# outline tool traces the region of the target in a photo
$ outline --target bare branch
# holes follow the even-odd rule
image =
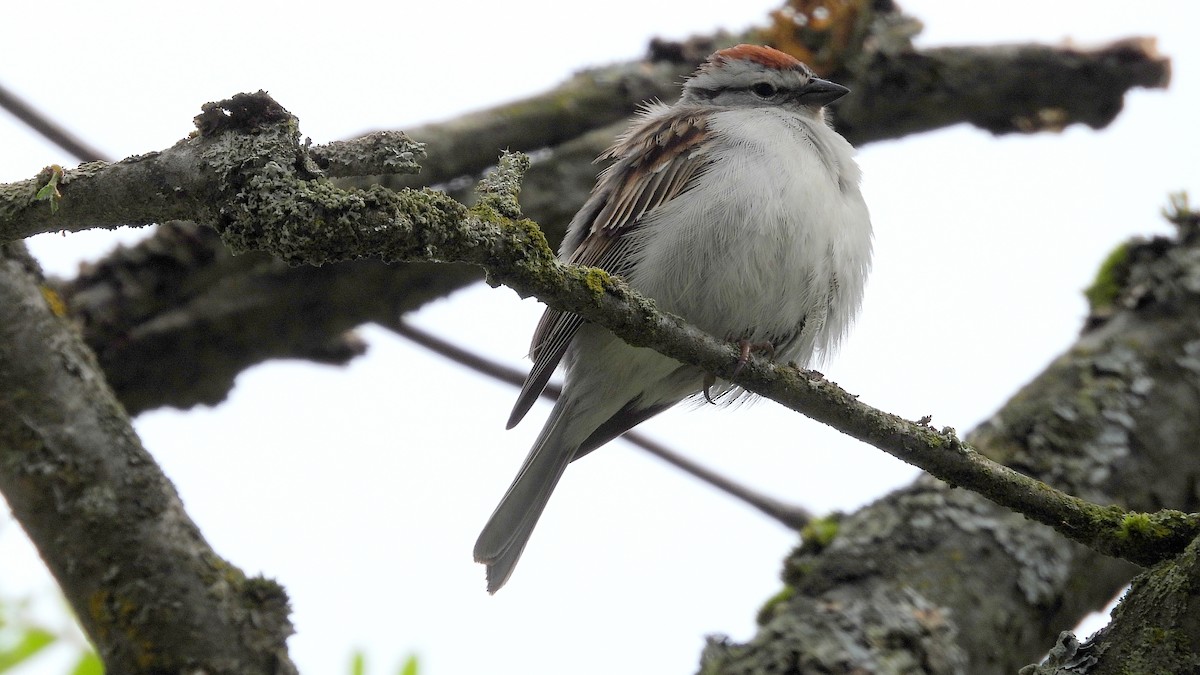
[[[785,526],[798,531],[803,530],[812,520],[812,513],[802,507],[785,503],[749,488],[701,465],[636,431],[628,431],[620,439],[644,450],[701,481],[751,506]],[[470,352],[419,329],[398,318],[386,327],[409,340],[472,370],[519,388],[523,383],[525,374]],[[562,391],[557,385],[549,384],[540,395],[549,400],[557,400]]]
[[[103,153],[61,126],[30,104],[22,99],[14,92],[0,85],[0,108],[5,109],[47,139],[72,155],[81,162],[100,161],[107,159]]]

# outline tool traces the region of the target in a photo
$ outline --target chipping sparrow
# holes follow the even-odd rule
[[[770,345],[777,360],[805,364],[833,349],[846,332],[860,305],[871,252],[871,227],[852,146],[826,124],[822,107],[849,92],[844,87],[815,77],[808,67],[790,55],[764,46],[741,45],[716,52],[685,82],[680,100],[674,105],[650,103],[621,138],[599,158],[614,163],[602,172],[590,197],[569,226],[559,257],[576,264],[595,266],[624,277],[633,288],[712,335],[740,341],[744,359],[750,347]],[[548,308],[537,327],[530,350],[534,363],[508,422],[509,429],[521,421],[562,359],[567,372],[562,394],[516,478],[481,533],[474,549],[475,560],[487,565],[488,591],[494,593],[508,580],[552,492],[568,464],[687,397],[714,389],[731,400],[742,391],[731,383],[706,381],[705,372],[649,350],[630,346],[605,329],[582,321],[578,316]]]

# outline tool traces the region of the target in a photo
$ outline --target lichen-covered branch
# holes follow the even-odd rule
[[[836,114],[839,130],[856,145],[928,131],[964,122],[996,134],[1060,131],[1073,124],[1083,124],[1096,129],[1109,125],[1123,108],[1123,97],[1131,88],[1166,88],[1170,77],[1169,61],[1160,55],[1152,38],[1130,38],[1092,49],[1039,45],[1009,45],[990,47],[947,47],[878,56],[869,66],[852,74],[856,88]]]
[[[216,216],[210,207],[223,191],[238,187],[227,182],[241,168],[220,155],[227,148],[198,144],[190,137],[163,151],[149,153],[113,163],[91,162],[69,170],[51,166],[26,181],[0,185],[0,243],[15,241],[40,233],[147,224],[187,219],[210,223]],[[401,133],[386,132],[354,140],[310,148],[291,143],[288,157],[274,155],[273,160],[293,163],[286,170],[298,170],[306,176],[323,176],[322,165],[334,176],[367,169],[414,174],[422,148]],[[295,125],[295,118],[282,111],[260,109],[244,111],[235,108],[263,103],[261,97],[243,96],[222,103],[234,109],[220,109],[210,103],[195,121],[202,134],[228,128],[251,114],[266,122],[271,114],[284,114]],[[257,163],[258,158],[237,151],[254,142],[233,136],[230,156],[242,162]],[[56,188],[51,199],[46,187]]]
[[[181,407],[222,401],[238,372],[268,358],[348,359],[359,352],[344,347],[346,332],[363,323],[383,322],[480,279],[477,268],[358,262],[317,269],[291,267],[265,256],[231,258],[215,237],[188,225],[161,230],[145,244],[115,253],[59,287],[70,306],[84,318],[83,329],[122,400],[135,412],[164,405]],[[1025,46],[916,50],[908,46],[912,23],[885,7],[872,25],[870,41],[888,48],[860,51],[835,73],[855,90],[837,111],[838,127],[859,144],[971,120],[995,131],[1031,131],[1079,122],[1100,126],[1120,109],[1122,96],[1133,86],[1164,86],[1170,68],[1148,40],[1134,39],[1087,51],[1066,47]],[[782,41],[778,32],[692,40],[687,43],[655,42],[649,60],[583,72],[549,93],[410,132],[430,150],[419,176],[378,176],[349,183],[363,188],[375,183],[395,188],[441,183],[460,201],[469,200],[474,178],[494,162],[499,148],[539,151],[522,187],[522,207],[555,243],[591,188],[598,168],[591,163],[642,100],[677,96],[677,83],[714,45],[739,39]],[[185,364],[183,369],[161,367],[164,353]],[[230,338],[229,326],[239,327],[230,348],[212,348]],[[188,288],[185,298],[171,289]],[[321,311],[297,312],[298,306]]]
[[[965,123],[999,134],[1060,130],[1075,123],[1102,129],[1123,109],[1123,97],[1133,88],[1166,88],[1170,78],[1170,61],[1158,53],[1154,39],[1136,36],[1093,48],[1023,44],[915,49],[909,41],[911,21],[895,10],[882,14],[867,38],[868,45],[825,73],[852,89],[834,108],[837,130],[856,146]],[[678,84],[711,50],[741,41],[778,43],[775,34],[752,30],[744,34],[695,38],[686,43],[655,42],[647,60],[585,71],[547,94],[467,115],[454,121],[411,129],[410,136],[426,143],[434,162],[422,162],[422,174],[378,179],[391,188],[443,183],[462,176],[477,176],[495,161],[492,150],[503,148],[527,152],[555,149],[590,132],[623,122],[646,100],[678,98]],[[597,139],[595,152],[571,153],[571,162],[589,163],[613,138],[608,133]],[[585,196],[595,178],[592,170],[581,185]],[[579,193],[578,186],[570,185],[570,194]],[[556,162],[552,154],[541,161]]]
[[[511,218],[519,214],[515,196],[529,161],[522,155],[504,155],[496,172],[481,184],[481,203],[470,210],[439,192],[406,190],[394,192],[376,185],[366,190],[340,190],[306,166],[295,118],[262,92],[208,105],[198,121],[201,134],[176,145],[171,153],[196,164],[204,179],[186,187],[185,192],[203,196],[205,214],[231,252],[264,251],[281,260],[315,266],[362,257],[376,257],[386,261],[464,261],[484,268],[492,280],[608,327],[631,344],[648,347],[727,377],[736,359],[730,347],[672,317],[659,314],[652,304],[600,270],[565,266],[553,256],[536,225]],[[739,380],[744,386],[889,452],[949,482],[971,488],[1103,552],[1147,564],[1178,551],[1200,528],[1194,520],[1176,512],[1144,517],[1147,527],[1129,528],[1128,513],[1094,507],[986,460],[945,431],[938,431],[871,408],[834,385],[789,367],[759,361],[749,366]],[[62,200],[73,198],[68,188]]]
[[[200,403],[214,405],[224,400],[237,375],[251,365],[273,358],[297,358],[340,365],[364,352],[365,345],[351,332],[365,322],[387,322],[405,310],[439,298],[481,276],[479,267],[423,263],[392,265],[369,259],[318,267],[290,265],[263,253],[230,254],[214,229],[183,221],[160,226],[156,235],[142,245],[119,249],[100,264],[87,266],[75,280],[57,283],[88,344],[95,350],[115,392],[132,415],[161,406],[190,407]]]
[[[1060,539],[1047,528],[950,484],[924,478],[850,515],[833,518],[789,558],[784,569],[785,592],[762,612],[759,634],[746,645],[717,640],[707,648],[702,673],[801,672],[897,672],[997,674],[1013,672],[1043,654],[1057,633],[1114,596],[1134,573],[1129,565]],[[983,454],[1095,502],[1149,511],[1167,504],[1193,512],[1200,504],[1195,490],[1200,468],[1195,442],[1200,433],[1200,287],[1200,215],[1179,210],[1171,217],[1180,228],[1179,238],[1132,242],[1102,273],[1113,292],[1098,309],[1080,340],[966,439]],[[1133,619],[1117,631],[1125,641],[1121,649],[1142,659],[1161,655],[1158,665],[1103,672],[1191,672],[1170,666],[1186,645],[1148,653],[1140,609],[1115,620]],[[1194,604],[1195,588],[1174,587],[1173,598],[1156,597],[1160,617],[1146,625],[1164,625]],[[1155,537],[1155,520],[1133,514],[1123,517],[1114,534]],[[1164,563],[1152,573],[1156,583],[1178,565],[1194,568],[1192,553]],[[1162,636],[1194,638],[1194,626],[1181,626]]]
[[[349,141],[339,141],[305,148],[316,166],[329,177],[350,177],[371,174],[388,175],[417,174],[420,170],[419,161],[426,160],[425,144],[413,140],[400,131],[380,131]]]
[[[715,47],[742,40],[770,42],[796,52],[854,90],[837,110],[838,126],[856,145],[968,121],[998,133],[1051,129],[1075,123],[1103,126],[1120,110],[1122,98],[1131,87],[1164,87],[1170,63],[1155,52],[1151,39],[1132,39],[1089,50],[1034,45],[916,50],[910,40],[920,26],[890,2],[853,2],[839,5],[847,10],[848,29],[835,21],[803,26],[790,18],[807,3],[793,3],[772,15],[768,24],[737,36],[722,34],[681,42],[654,41],[646,60],[584,71],[548,93],[410,132],[430,149],[419,176],[377,176],[385,170],[363,162],[345,170],[327,168],[327,175],[373,174],[347,184],[365,187],[377,183],[394,188],[442,183],[460,202],[468,198],[475,178],[493,163],[500,147],[538,153],[523,186],[522,207],[555,243],[592,186],[597,168],[591,163],[643,100],[676,97],[680,79]],[[268,358],[304,358],[339,363],[356,355],[360,345],[345,333],[363,323],[385,321],[479,279],[476,268],[380,264],[367,260],[318,270],[290,267],[261,255],[248,260],[230,257],[215,238],[190,226],[165,228],[146,244],[117,252],[59,287],[72,309],[84,318],[83,329],[123,401],[135,412],[163,405],[181,407],[222,401],[238,372]],[[0,194],[0,221],[14,204],[2,195],[11,194],[22,205],[45,179]],[[159,367],[168,352],[185,365],[182,369]],[[240,328],[230,348],[213,349],[228,339],[230,326]],[[313,148],[305,161],[326,162],[321,148]],[[32,212],[40,218],[50,217],[44,201]],[[150,198],[134,189],[132,199]],[[185,296],[171,289],[189,288]]]
[[[52,572],[111,673],[211,672],[231,675],[296,672],[285,650],[285,640],[292,632],[286,595],[276,583],[263,579],[249,579],[213,551],[184,511],[176,491],[138,440],[122,407],[107,386],[98,364],[61,311],[61,305],[20,243],[0,245],[0,491]]]
[[[1200,623],[1194,619],[1200,615],[1200,593],[1195,593],[1195,581],[1200,575],[1200,539],[1196,539],[1178,559],[1161,564],[1137,576],[1113,614],[1112,621],[1083,644],[1070,632],[1063,632],[1044,663],[1023,667],[1018,675],[1077,675],[1085,672],[1091,675],[1124,675],[1130,673],[1193,673],[1200,669]]]

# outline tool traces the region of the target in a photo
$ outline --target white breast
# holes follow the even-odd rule
[[[871,252],[871,229],[868,212],[858,187],[860,172],[852,157],[854,148],[826,125],[774,108],[717,112],[709,126],[715,140],[703,150],[715,161],[692,189],[653,212],[637,231],[640,240],[629,280],[640,291],[657,300],[664,309],[680,315],[718,337],[771,341],[777,348],[776,359],[805,363],[822,356],[844,335],[860,305]]]

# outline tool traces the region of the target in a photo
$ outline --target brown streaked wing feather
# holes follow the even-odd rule
[[[527,413],[544,389],[566,350],[571,338],[582,323],[582,319],[577,315],[548,308],[543,315],[535,331],[535,337],[545,335],[545,341],[534,344],[531,353],[534,363],[524,382],[506,425],[507,430],[515,427]]]
[[[682,113],[665,118],[658,123],[633,130],[602,155],[600,159],[616,159],[615,163],[602,173],[587,204],[581,210],[592,222],[571,224],[586,228],[588,233],[566,259],[570,263],[601,268],[613,274],[624,274],[630,262],[628,233],[643,225],[645,215],[683,193],[710,162],[703,150],[706,133],[703,118],[694,114]],[[508,421],[508,428],[515,426],[525,415],[544,389],[583,320],[574,314],[547,308],[534,333],[530,354],[534,361]]]

